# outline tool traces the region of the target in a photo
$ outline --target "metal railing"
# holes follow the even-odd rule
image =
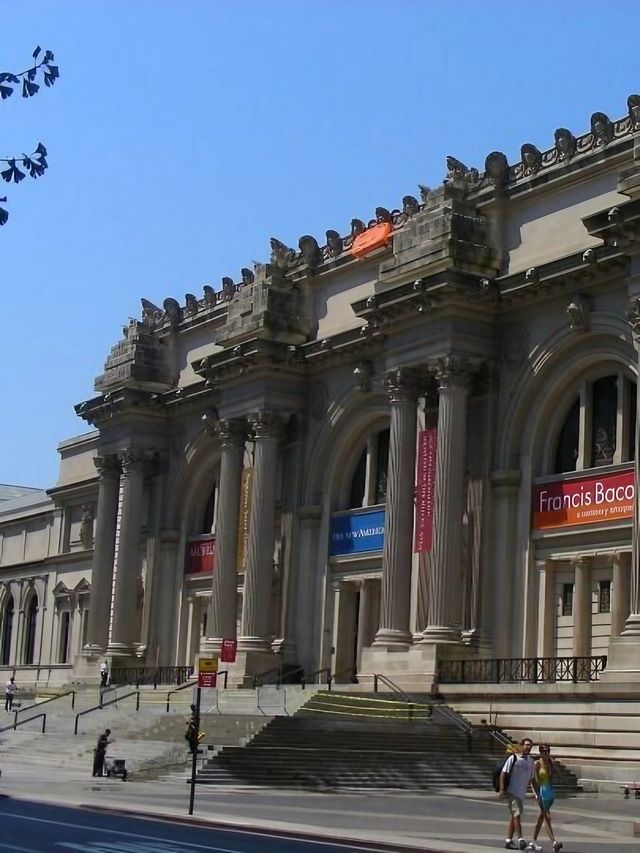
[[[169,684],[181,684],[193,676],[194,668],[190,666],[162,666],[158,667],[136,667],[114,668],[109,672],[109,684],[118,686],[133,685],[137,688],[142,685],[152,685],[156,690],[158,685]]]
[[[14,722],[7,726],[0,728],[0,733],[13,729],[14,731],[18,727],[24,725],[37,719],[42,718],[42,733],[44,734],[46,730],[46,712],[44,712],[24,720],[18,721],[14,718]]]
[[[379,673],[374,673],[374,692],[379,693],[379,686],[381,683],[388,687],[396,697],[397,696],[409,705],[408,712],[409,721],[414,719],[414,710],[421,708],[428,708],[431,716],[433,712],[432,706],[428,703],[420,702],[413,696],[407,693],[403,690],[389,678],[383,674]]]
[[[334,683],[343,683],[336,680],[345,675],[350,674],[350,678],[348,683],[358,683],[357,674],[357,669],[355,665],[334,673],[329,672],[327,682],[329,691],[331,690]]]
[[[553,657],[502,659],[456,659],[442,661],[438,668],[438,683],[443,684],[466,684],[477,683],[492,684],[526,682],[531,683],[552,683],[564,681],[573,683],[598,681],[607,664],[607,656],[593,656],[591,657]]]
[[[101,709],[108,706],[135,695],[136,697],[136,711],[139,711],[140,703],[140,691],[135,690],[113,699],[84,710],[76,714],[74,728],[74,735],[78,735],[78,723],[80,717]]]
[[[188,688],[193,688],[197,686],[197,683],[193,681],[188,681],[167,692],[166,712],[169,712],[171,697],[173,694]],[[223,676],[223,686],[226,690],[228,681],[228,670],[217,672],[217,677]]]
[[[308,675],[304,672],[301,682],[302,689],[305,689],[307,685],[318,684],[322,684],[323,675],[326,675],[326,683],[329,685],[331,677],[331,671],[329,667],[324,667]],[[316,677],[319,681],[315,681]]]
[[[253,676],[252,681],[252,685],[254,689],[261,686],[270,685],[275,685],[278,690],[282,684],[288,684],[305,683],[305,672],[303,667],[299,666],[285,666],[282,662],[279,665]]]
[[[22,714],[35,708],[40,708],[41,706],[65,697],[71,695],[72,698],[71,703],[71,708],[75,709],[75,700],[76,690],[71,690],[25,707],[17,709],[13,711],[14,717],[14,723],[13,728],[15,729],[18,724],[18,715]],[[32,717],[28,719],[34,719],[37,717]]]

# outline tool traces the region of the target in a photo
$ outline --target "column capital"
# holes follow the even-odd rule
[[[247,434],[247,424],[245,420],[240,418],[230,418],[217,421],[213,432],[218,439],[221,447],[239,447],[243,445]]]
[[[98,472],[98,475],[101,480],[118,477],[120,473],[120,461],[116,454],[107,454],[94,457],[94,464]]]
[[[135,448],[128,448],[120,453],[120,459],[123,475],[129,475],[142,470],[144,464],[148,459],[147,454],[142,450]]]
[[[439,391],[448,390],[455,388],[465,390],[469,387],[472,377],[472,366],[468,359],[452,353],[449,353],[430,362],[430,367],[436,379]]]
[[[249,418],[250,427],[255,439],[278,439],[283,435],[284,429],[284,423],[281,417],[273,412],[265,411],[260,411],[252,414]]]
[[[640,344],[640,296],[637,296],[628,302],[628,308],[626,314],[626,318],[631,327],[633,339],[636,344]]]
[[[571,559],[572,565],[577,566],[581,568],[589,568],[593,560],[593,557],[589,555],[579,555]]]
[[[416,403],[420,389],[420,381],[421,377],[415,368],[407,367],[399,367],[387,373],[385,380],[385,386],[391,403]]]

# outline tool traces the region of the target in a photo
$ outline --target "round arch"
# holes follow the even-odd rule
[[[587,376],[599,374],[601,370],[623,369],[631,379],[637,377],[637,358],[628,326],[622,319],[613,315],[591,315],[591,332],[577,333],[566,330],[552,334],[533,352],[532,357],[519,373],[513,383],[514,391],[507,406],[496,456],[498,469],[519,468],[522,454],[530,455],[532,467],[538,471],[542,469],[545,456],[549,451],[550,436],[566,411],[568,391]]]
[[[167,507],[167,525],[170,529],[188,532],[195,531],[198,519],[202,517],[214,483],[218,478],[220,459],[220,449],[216,439],[203,430],[189,445],[174,480],[173,486],[170,490],[171,499]]]

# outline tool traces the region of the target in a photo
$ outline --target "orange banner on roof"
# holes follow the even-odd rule
[[[390,239],[393,228],[392,224],[387,222],[383,222],[366,229],[355,238],[351,247],[351,253],[357,258],[363,257],[375,250],[386,245]]]
[[[632,517],[635,490],[634,471],[630,470],[606,473],[568,480],[537,484],[532,488],[532,529],[541,529],[615,521]]]

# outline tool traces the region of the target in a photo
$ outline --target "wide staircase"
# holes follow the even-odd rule
[[[483,726],[473,726],[445,706],[430,703],[430,697],[392,698],[381,698],[380,694],[325,693],[314,694],[292,717],[276,717],[244,747],[225,747],[204,764],[197,777],[199,783],[211,785],[274,786],[305,789],[372,789],[439,790],[444,788],[491,789],[494,766],[505,756],[508,739],[503,733]],[[575,776],[561,766],[556,782],[559,795],[579,791]]]

